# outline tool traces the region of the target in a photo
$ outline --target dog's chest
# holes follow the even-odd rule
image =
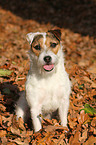
[[[33,80],[31,84],[30,85],[31,93],[32,91],[31,98],[29,99],[32,104],[31,105],[32,107],[34,102],[42,107],[43,110],[48,111],[53,111],[57,109],[60,104],[60,101],[61,103],[63,96],[64,98],[64,87],[61,80],[53,77],[53,78],[46,79],[38,81],[36,81],[33,79],[31,80]],[[28,92],[28,89],[27,90]]]
[[[38,99],[42,98],[42,102],[40,99],[40,103],[42,104],[42,108],[47,111],[50,110],[48,111],[56,110],[58,108],[60,99],[61,99],[60,88],[59,86],[54,86],[53,84],[53,88],[51,85],[49,88],[42,88],[44,92],[43,91],[43,96]]]
[[[44,87],[43,85],[40,89],[40,94],[41,92],[39,99],[38,97],[39,104],[41,104],[43,110],[46,111],[53,111],[57,109],[61,100],[63,95],[62,94],[62,87],[58,86],[60,85],[53,84],[53,86],[51,83],[49,87],[49,84],[48,84]]]

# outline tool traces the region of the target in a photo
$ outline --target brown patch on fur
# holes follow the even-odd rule
[[[60,41],[57,40],[54,36],[55,35],[52,35],[49,31],[47,34],[45,45],[46,44],[48,50],[50,50],[55,54],[57,54],[60,48]],[[56,47],[53,48],[51,45],[52,43],[56,43]]]
[[[37,55],[35,56],[39,56],[39,55],[41,51],[40,50],[36,50],[33,46],[32,51]]]
[[[39,54],[40,54],[43,47],[43,42],[44,44],[43,40],[43,36],[42,35],[39,35],[35,36],[31,46],[32,52],[33,52],[37,55],[35,56],[39,56]],[[40,50],[35,48],[37,45],[40,45]]]
[[[54,54],[57,54],[60,48],[60,44],[58,44],[55,48],[51,49]]]
[[[52,34],[54,33],[48,32],[47,31],[46,40],[45,44],[44,43],[43,35],[39,34],[41,35],[37,35],[35,36],[33,41],[31,45],[31,49],[33,53],[35,53],[36,56],[39,56],[40,54],[44,49],[44,44],[45,46],[46,44],[46,50],[50,50],[51,51],[55,54],[57,54],[60,48],[60,41]],[[54,47],[53,48],[51,44],[53,44],[54,43],[57,45]],[[39,44],[40,48],[41,49],[36,49],[36,45],[37,47]]]
[[[49,30],[48,32],[52,33],[56,38],[57,40],[61,41],[61,30],[60,29],[56,29],[54,30]]]

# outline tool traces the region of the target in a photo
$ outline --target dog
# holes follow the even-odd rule
[[[30,52],[29,50],[30,62],[30,69],[27,76],[25,87],[25,92],[22,94],[17,102],[16,108],[16,112],[17,118],[21,117],[25,119],[28,113],[28,107],[30,107],[30,112],[33,125],[35,132],[39,131],[41,128],[41,124],[39,116],[39,114],[46,114],[53,112],[58,109],[59,116],[61,121],[61,125],[66,126],[67,126],[67,117],[69,105],[69,98],[71,90],[71,85],[68,74],[65,70],[64,63],[64,57],[62,49],[63,49],[61,39],[61,32],[58,28],[54,30],[50,30],[47,32],[42,32],[44,33],[39,32],[33,33],[28,33],[27,35],[27,39],[31,47]]]

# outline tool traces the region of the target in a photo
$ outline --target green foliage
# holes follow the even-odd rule
[[[11,75],[12,71],[10,70],[4,69],[0,69],[0,76],[7,76]]]
[[[96,110],[88,104],[85,104],[83,109],[82,109],[79,111],[83,110],[86,111],[84,112],[92,115],[95,115],[96,114]]]
[[[82,90],[84,88],[84,84],[80,84],[82,85],[78,85],[78,88]]]

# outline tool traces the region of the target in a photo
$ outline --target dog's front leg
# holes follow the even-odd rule
[[[69,100],[68,99],[63,101],[62,102],[59,107],[59,114],[61,122],[61,125],[66,126],[67,126],[67,117],[69,105]]]
[[[41,110],[38,106],[34,108],[32,108],[30,109],[31,113],[31,117],[33,124],[33,125],[35,132],[39,131],[41,128],[41,122],[39,116],[40,112],[41,114]]]

